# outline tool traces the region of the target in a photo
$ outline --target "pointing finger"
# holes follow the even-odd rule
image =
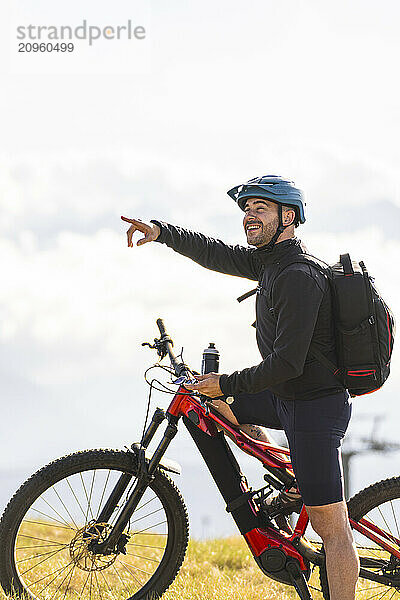
[[[133,223],[138,222],[134,219],[128,218],[123,216],[121,216],[121,219],[126,222],[131,223]]]
[[[145,233],[151,229],[147,224],[141,221],[142,220],[128,218],[121,216],[121,219],[127,222],[132,224],[131,227],[133,227],[135,231],[136,229],[144,233]]]

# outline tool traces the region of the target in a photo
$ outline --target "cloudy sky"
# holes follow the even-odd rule
[[[156,335],[155,318],[163,317],[178,347],[184,346],[186,361],[198,368],[203,348],[214,340],[221,351],[221,370],[227,372],[260,362],[252,331],[253,301],[238,306],[235,297],[253,286],[251,282],[206,271],[158,244],[128,250],[120,215],[163,219],[236,243],[245,243],[240,214],[225,190],[257,174],[276,173],[290,176],[306,191],[307,223],[296,232],[312,252],[331,262],[344,252],[365,261],[395,313],[400,313],[400,239],[399,136],[398,27],[400,5],[393,1],[318,2],[313,0],[275,2],[268,0],[185,3],[170,0],[67,3],[17,1],[1,5],[2,72],[0,164],[0,247],[2,282],[0,293],[0,388],[3,416],[0,427],[0,474],[3,479],[1,507],[17,485],[36,468],[55,457],[83,447],[105,446],[120,447],[139,437],[145,411],[147,388],[141,375],[156,357],[140,344]],[[100,26],[124,24],[128,20],[147,29],[145,40],[100,40],[90,46],[81,40],[70,55],[17,53],[16,26],[32,24],[79,26],[83,21]],[[398,440],[400,359],[395,349],[391,378],[380,392],[356,401],[352,438],[369,433],[372,415],[382,415],[378,435],[391,440]],[[398,454],[363,457],[354,460],[352,486],[355,491],[378,477],[395,474]],[[170,456],[184,455],[188,470],[199,461],[183,431]],[[190,474],[182,476],[182,487],[192,493]],[[169,397],[159,396],[153,402],[166,407]]]

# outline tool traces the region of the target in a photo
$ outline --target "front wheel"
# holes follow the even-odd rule
[[[44,467],[23,484],[8,505],[0,523],[0,581],[6,593],[34,600],[66,600],[79,598],[83,600],[123,599],[142,600],[159,598],[174,579],[183,561],[188,541],[188,523],[187,512],[180,493],[167,475],[157,471],[124,532],[123,544],[111,554],[96,554],[90,550],[90,542],[101,542],[108,534],[120,511],[129,492],[129,487],[107,523],[97,524],[97,517],[122,473],[133,474],[132,485],[136,479],[136,461],[132,453],[107,450],[88,450],[61,458]]]
[[[388,535],[396,550],[400,552],[400,477],[395,477],[374,484],[366,488],[349,500],[348,509],[350,518],[357,521],[365,517]],[[357,586],[356,600],[379,600],[383,598],[390,600],[400,600],[400,559],[356,531],[353,532],[361,564],[371,577],[380,576],[386,577],[387,583],[375,581],[365,578],[359,578]],[[324,599],[329,600],[329,592],[325,567],[320,569],[320,580]]]

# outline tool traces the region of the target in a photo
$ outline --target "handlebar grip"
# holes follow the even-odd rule
[[[167,335],[166,332],[165,326],[163,321],[160,317],[159,319],[157,319],[156,323],[159,329],[161,335]]]

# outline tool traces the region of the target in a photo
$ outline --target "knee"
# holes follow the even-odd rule
[[[332,538],[344,542],[347,540],[352,541],[352,534],[348,518],[347,510],[345,504],[340,505],[329,505],[318,507],[307,507],[307,511],[309,515],[312,527],[317,534],[321,537],[324,542]]]
[[[224,401],[213,399],[212,402],[212,407],[229,421],[236,426],[240,426],[235,416],[229,406],[229,405],[224,402]]]

